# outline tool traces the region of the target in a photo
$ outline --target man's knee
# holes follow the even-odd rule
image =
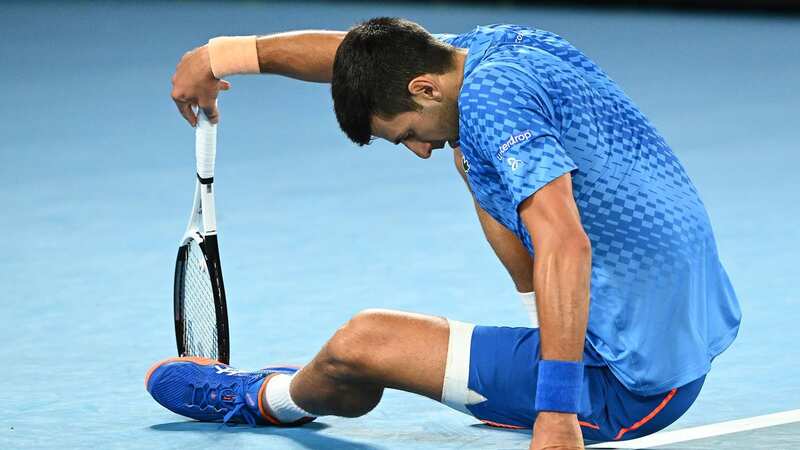
[[[388,336],[387,329],[390,329],[389,322],[392,314],[388,311],[376,309],[369,309],[360,312],[354,316],[333,335],[324,348],[324,368],[326,375],[341,381],[364,379],[374,370],[383,345],[387,342]]]

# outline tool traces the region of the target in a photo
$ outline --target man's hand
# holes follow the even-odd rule
[[[533,434],[533,438],[530,445],[530,450],[584,450],[582,434],[575,414],[566,414],[550,412],[540,412],[537,417],[534,427]]]
[[[194,127],[197,123],[197,118],[191,107],[196,105],[203,110],[205,114],[212,123],[218,123],[219,114],[216,103],[219,90],[228,90],[231,84],[226,81],[216,79],[211,70],[208,48],[204,45],[184,54],[177,66],[176,71],[172,78],[173,89],[171,95],[183,117]]]
[[[345,32],[308,30],[290,32],[258,37],[256,41],[260,72],[280,75],[301,80],[326,83],[331,81],[334,58],[339,45],[345,36]],[[227,90],[231,87],[229,82],[215,78],[211,69],[208,46],[204,45],[184,54],[177,66],[176,71],[172,78],[173,89],[171,95],[183,117],[194,127],[197,123],[197,118],[192,108],[195,104],[201,108],[212,123],[217,123],[219,116],[216,100],[220,90]]]

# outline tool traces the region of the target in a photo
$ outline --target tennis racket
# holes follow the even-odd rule
[[[202,111],[198,109],[198,120],[195,145],[197,177],[192,209],[188,225],[180,244],[176,262],[174,284],[174,313],[177,348],[179,356],[199,356],[229,363],[229,335],[226,300],[218,248],[213,183],[216,149],[216,138],[217,126],[210,123]]]

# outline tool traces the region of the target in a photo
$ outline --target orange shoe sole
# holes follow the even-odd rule
[[[194,357],[191,356],[187,357],[175,357],[166,359],[158,362],[151,366],[146,374],[144,382],[146,390],[150,379],[154,371],[160,367],[164,365],[172,362],[176,362],[183,361],[192,362],[196,363],[200,365],[206,365],[221,364],[219,361],[208,358],[198,357]]]

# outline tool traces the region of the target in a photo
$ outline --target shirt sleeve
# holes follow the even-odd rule
[[[482,65],[471,73],[465,81],[460,98],[462,131],[475,146],[482,156],[491,160],[501,182],[513,198],[516,207],[544,186],[559,177],[578,168],[563,147],[560,138],[559,127],[554,123],[551,102],[534,78],[512,63],[495,62]]]

